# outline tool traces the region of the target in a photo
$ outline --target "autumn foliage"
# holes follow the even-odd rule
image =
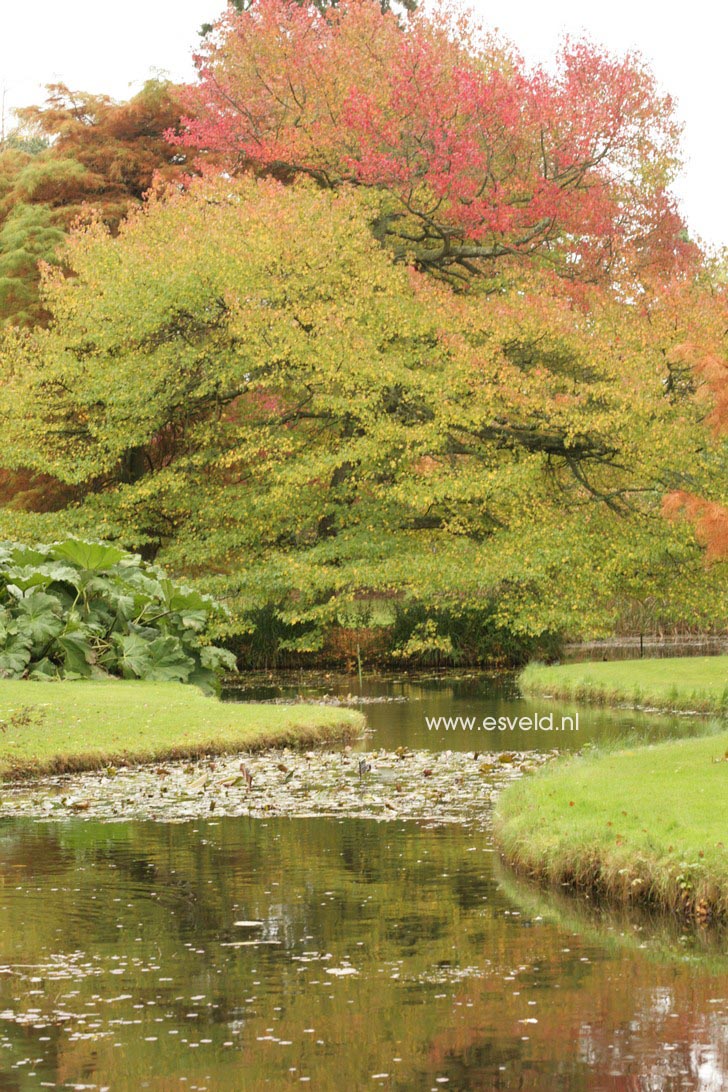
[[[113,231],[133,203],[139,202],[156,177],[169,178],[179,173],[179,156],[165,139],[164,134],[179,125],[180,107],[172,85],[150,80],[139,93],[126,102],[118,103],[106,96],[75,92],[63,84],[49,85],[46,103],[18,110],[18,117],[28,130],[48,138],[48,150],[27,176],[18,180],[18,190],[27,200],[63,210],[62,221],[67,226],[89,201]]]
[[[234,172],[252,167],[284,177],[303,172],[330,186],[348,182],[378,188],[386,196],[376,228],[402,255],[413,254],[421,267],[458,277],[492,271],[493,263],[536,257],[570,278],[585,281],[657,270],[663,274],[683,269],[697,258],[667,190],[677,163],[679,129],[671,114],[671,101],[657,91],[653,77],[634,55],[617,60],[582,42],[566,43],[554,72],[528,68],[514,50],[458,16],[415,13],[405,23],[368,0],[351,0],[327,11],[282,0],[260,0],[241,13],[230,8],[206,39],[198,57],[199,83],[185,90],[186,130],[172,142],[204,150],[203,162]]]
[[[663,507],[688,513],[716,558],[726,542],[724,453],[705,426],[726,430],[725,295],[699,249],[689,241],[670,193],[680,138],[670,104],[637,57],[614,58],[582,42],[566,43],[553,69],[529,69],[511,47],[445,11],[398,17],[369,0],[322,5],[258,0],[241,11],[230,8],[202,42],[197,84],[169,93],[168,110],[114,105],[60,98],[26,120],[55,140],[26,167],[37,175],[34,192],[48,229],[65,228],[64,215],[90,204],[96,212],[71,232],[60,267],[44,269],[41,301],[52,321],[29,331],[8,327],[0,353],[0,414],[4,421],[3,484],[16,495],[0,509],[0,525],[7,536],[100,532],[196,578],[230,601],[236,635],[271,627],[292,654],[320,651],[336,628],[370,629],[366,604],[377,601],[413,621],[400,649],[441,655],[451,646],[441,620],[469,618],[529,640],[548,634],[603,631],[618,623],[626,604],[650,604],[663,620],[714,621],[728,610],[720,565],[705,571],[704,552],[688,520],[665,520]]]
[[[139,203],[155,177],[168,179],[184,170],[185,154],[170,145],[163,134],[178,125],[181,109],[170,84],[150,80],[129,102],[117,103],[106,96],[75,92],[62,84],[49,85],[46,103],[17,111],[21,127],[0,150],[0,318],[28,326],[47,318],[38,298],[39,262],[54,260],[71,224],[91,211],[114,231],[132,206]]]
[[[49,526],[118,539],[226,596],[238,634],[273,616],[291,652],[312,653],[340,623],[362,629],[367,599],[411,603],[415,628],[403,650],[423,654],[447,651],[449,638],[438,621],[468,612],[523,637],[612,623],[623,595],[658,600],[666,614],[721,610],[722,598],[711,593],[707,611],[694,576],[703,559],[686,524],[662,520],[659,505],[668,485],[697,481],[707,496],[716,472],[702,458],[704,406],[696,399],[686,345],[705,301],[692,285],[629,305],[602,290],[586,316],[556,272],[529,265],[500,293],[462,292],[394,260],[371,232],[379,195],[361,186],[322,187],[309,178],[289,183],[246,175],[239,179],[211,178],[155,192],[123,222],[116,237],[97,221],[72,234],[65,257],[73,276],[47,271],[44,297],[54,318],[48,329],[6,336],[0,392],[5,467],[56,477],[76,499],[59,512],[2,511],[5,535],[46,534]],[[715,340],[707,325],[700,348]]]
[[[699,537],[706,545],[708,558],[712,560],[728,557],[728,505],[707,499],[685,490],[675,490],[666,497],[663,507],[666,515],[672,518],[683,515],[694,522]],[[715,351],[704,351],[695,359],[694,370],[707,386],[711,396],[712,405],[706,421],[718,440],[728,436],[728,363],[723,355]],[[724,291],[719,297],[721,325],[725,327],[728,310]]]

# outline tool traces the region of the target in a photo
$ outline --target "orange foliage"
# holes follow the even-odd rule
[[[728,296],[725,290],[697,293],[698,307],[689,309],[685,306],[685,290],[683,286],[673,286],[673,304],[676,316],[681,315],[683,324],[689,328],[689,335],[670,351],[668,362],[671,370],[671,376],[679,377],[681,370],[704,381],[703,389],[696,392],[698,397],[704,395],[710,406],[705,420],[717,438],[728,435],[728,359],[717,347],[723,345],[728,318]],[[697,496],[687,490],[674,490],[665,499],[662,512],[670,519],[686,517],[694,523],[699,540],[706,546],[708,559],[715,560],[728,557],[728,506]]]
[[[113,230],[132,204],[139,202],[157,174],[168,179],[179,173],[185,160],[164,138],[165,132],[178,127],[181,109],[172,85],[151,81],[128,102],[118,103],[106,96],[72,91],[62,83],[48,85],[48,98],[42,106],[30,106],[18,111],[18,116],[28,129],[49,138],[51,145],[38,159],[53,164],[70,161],[82,168],[71,174],[52,170],[36,171],[31,176],[31,188],[20,179],[19,184],[27,201],[44,203],[62,211],[61,221],[67,226],[84,203],[91,203]]]
[[[698,537],[707,546],[707,558],[714,560],[728,556],[728,508],[717,503],[708,501],[683,491],[677,491],[668,495],[663,504],[663,513],[669,517],[684,515],[694,523]]]

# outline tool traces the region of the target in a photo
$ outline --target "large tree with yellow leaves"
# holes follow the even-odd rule
[[[525,636],[609,626],[626,600],[654,602],[665,616],[715,616],[723,609],[718,574],[701,575],[701,552],[688,526],[666,524],[659,513],[663,494],[688,482],[704,493],[720,471],[705,437],[685,345],[703,303],[701,286],[687,282],[632,303],[597,288],[575,301],[554,271],[526,267],[499,292],[458,292],[393,259],[372,230],[379,208],[376,192],[251,178],[198,181],[186,192],[158,193],[122,225],[115,239],[99,221],[73,234],[65,259],[74,276],[47,273],[45,301],[53,320],[48,330],[7,333],[2,355],[3,464],[51,475],[76,498],[56,512],[41,515],[5,508],[0,524],[5,535],[47,534],[56,529],[89,531],[158,556],[172,569],[198,578],[233,606],[232,628],[239,633],[265,608],[275,611],[291,648],[316,650],[331,627],[361,610],[363,600],[415,602],[432,613],[486,611],[497,625]],[[448,650],[436,625],[422,628],[420,645]]]

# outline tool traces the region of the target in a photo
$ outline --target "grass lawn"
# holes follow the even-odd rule
[[[536,664],[529,665],[518,679],[523,694],[606,704],[625,704],[679,711],[728,713],[728,656],[713,656],[579,663],[551,666]]]
[[[690,914],[699,921],[728,917],[728,731],[710,736],[678,740],[630,750],[576,756],[546,768],[506,789],[496,805],[495,826],[497,843],[506,861],[521,873],[556,884],[566,884],[621,903],[643,903]]]
[[[362,715],[353,710],[306,705],[291,706],[230,704],[205,696],[196,687],[179,684],[123,681],[40,682],[1,680],[0,685],[0,780],[50,773],[92,769],[105,766],[287,745],[301,746],[358,735],[365,723]]]

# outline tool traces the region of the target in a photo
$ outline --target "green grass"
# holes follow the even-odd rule
[[[728,713],[728,656],[714,656],[578,663],[550,666],[531,663],[520,676],[519,684],[523,693],[528,695],[613,705],[627,705],[675,711],[705,713]]]
[[[357,711],[306,705],[287,706],[220,703],[193,687],[175,683],[153,683],[128,681],[36,682],[0,680],[0,780],[116,765],[289,745],[300,746],[355,736],[364,727],[364,718]]]
[[[635,749],[575,757],[546,768],[504,790],[495,811],[496,841],[507,863],[521,873],[554,884],[565,884],[621,904],[642,904],[685,913],[699,920],[728,918],[728,732],[710,736],[678,740]]]

